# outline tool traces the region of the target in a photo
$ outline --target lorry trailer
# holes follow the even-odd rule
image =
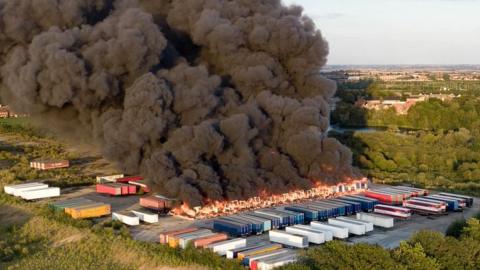
[[[159,217],[157,213],[149,212],[151,211],[140,209],[136,209],[138,210],[132,210],[132,213],[138,217],[140,221],[144,221],[143,222],[152,224],[153,223],[158,223],[159,221]]]
[[[48,188],[32,190],[24,191],[21,192],[20,195],[24,200],[34,200],[47,198],[58,197],[60,196],[60,188],[58,187],[48,187]]]
[[[366,228],[365,224],[362,224],[346,220],[336,219],[338,218],[328,219],[328,223],[332,225],[335,225],[347,228],[350,234],[359,235],[365,235],[366,233]]]
[[[316,228],[310,225],[295,225],[292,227],[297,228],[299,228],[313,231],[323,233],[325,240],[325,242],[328,242],[333,240],[333,235],[332,231],[327,230],[323,229]]]
[[[321,244],[325,242],[325,237],[323,233],[321,232],[309,229],[300,228],[296,227],[288,227],[284,230],[288,233],[302,236],[306,236],[308,240],[308,242],[316,244]]]
[[[370,232],[374,230],[374,224],[370,222],[365,221],[356,219],[357,218],[349,217],[337,217],[336,219],[348,221],[355,223],[361,224],[365,225],[365,229],[366,233]]]
[[[339,226],[337,225],[329,224],[318,222],[312,222],[310,225],[315,228],[331,231],[333,235],[333,237],[340,239],[347,239],[349,235],[349,231],[348,228]]]
[[[232,239],[218,242],[207,245],[207,248],[212,250],[214,252],[222,256],[226,255],[227,251],[236,249],[246,247],[247,242],[245,238],[234,238],[236,239]]]
[[[374,213],[391,216],[394,217],[402,219],[407,219],[411,217],[412,211],[412,210],[407,208],[395,206],[379,204],[374,206]]]
[[[140,220],[139,217],[134,214],[130,212],[125,212],[113,212],[112,215],[112,220],[117,220],[127,225],[132,226],[137,226],[140,224]]]
[[[278,243],[288,246],[292,247],[301,248],[307,248],[308,246],[308,238],[305,236],[296,235],[281,231],[270,231],[269,234],[269,239],[271,242]]]
[[[466,200],[466,206],[468,207],[472,207],[473,205],[474,200],[473,197],[468,196],[464,195],[449,193],[442,192],[437,195],[447,196],[457,198],[462,198]]]
[[[446,208],[443,204],[434,202],[423,201],[421,200],[410,199],[405,201],[404,200],[403,207],[411,209],[415,212],[430,214],[440,214],[445,213],[446,209]]]
[[[373,223],[374,226],[376,226],[384,228],[393,228],[394,226],[394,218],[382,215],[375,214],[371,213],[367,213],[359,212],[361,213],[357,213],[357,219]]]
[[[246,224],[242,222],[228,220],[226,219],[215,219],[213,223],[213,226],[214,230],[227,233],[233,236],[246,236],[252,234],[252,228],[251,224]]]

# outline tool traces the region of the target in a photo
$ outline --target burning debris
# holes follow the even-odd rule
[[[319,183],[314,187],[308,190],[296,190],[281,194],[268,194],[263,192],[258,196],[244,200],[222,201],[206,201],[203,207],[197,207],[191,208],[187,202],[170,211],[175,215],[198,219],[203,219],[234,214],[241,212],[262,208],[266,208],[278,206],[296,202],[302,202],[314,199],[323,199],[336,196],[354,194],[367,190],[367,179],[352,181],[331,186],[323,185]]]
[[[337,141],[326,136],[329,123],[329,111],[327,101],[335,92],[335,84],[319,75],[319,71],[326,61],[329,47],[310,18],[306,17],[299,6],[284,7],[279,0],[159,0],[155,1],[103,0],[69,1],[0,0],[1,98],[16,111],[37,116],[59,133],[90,138],[101,147],[105,157],[117,163],[119,168],[127,173],[144,175],[154,190],[167,196],[179,198],[192,206],[202,206],[205,202],[255,200],[261,190],[271,194],[280,194],[295,190],[315,190],[316,182],[309,179],[319,179],[322,185],[333,185],[355,176],[351,166],[351,152]]]

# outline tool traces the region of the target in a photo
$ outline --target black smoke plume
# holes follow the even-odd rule
[[[302,16],[302,8],[297,6],[285,7],[280,0],[145,0],[141,1],[109,0],[0,0],[0,32],[1,98],[17,111],[38,116],[61,131],[84,131],[102,150],[105,157],[114,162],[127,173],[144,175],[158,192],[187,201],[192,205],[201,205],[207,198],[213,200],[248,198],[262,192],[280,193],[291,189],[311,187],[314,180],[332,184],[352,176],[351,152],[337,141],[326,136],[329,114],[327,100],[335,93],[335,84],[317,74],[326,61],[328,46],[310,18]]]

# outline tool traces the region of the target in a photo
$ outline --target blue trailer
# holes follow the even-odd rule
[[[465,199],[466,201],[467,207],[471,207],[473,206],[474,198],[469,196],[457,194],[449,193],[441,193],[437,195],[452,197],[454,198],[458,198]]]
[[[259,213],[251,212],[247,213],[245,215],[267,219],[271,221],[271,228],[273,229],[277,229],[281,227],[280,225],[281,223],[281,218],[273,216],[271,216]]]
[[[272,228],[272,221],[269,219],[262,218],[260,217],[256,217],[244,214],[239,214],[238,217],[242,217],[242,218],[250,220],[253,222],[263,222],[263,232],[266,232],[271,230]]]
[[[340,205],[332,202],[324,201],[316,201],[312,202],[312,203],[323,206],[329,206],[335,208],[337,213],[337,216],[345,216],[347,212],[346,210],[346,206],[344,205]]]
[[[310,209],[312,209],[318,212],[318,219],[319,221],[328,220],[328,218],[332,218],[334,216],[334,212],[333,209],[329,208],[326,208],[318,206],[307,204],[303,206]]]
[[[285,213],[281,213],[274,211],[273,211],[270,209],[262,209],[258,210],[255,210],[254,213],[256,213],[266,215],[280,219],[280,223],[279,227],[282,228],[290,225],[290,216]]]
[[[310,202],[306,203],[306,205],[314,207],[319,207],[324,209],[328,209],[330,210],[329,217],[332,218],[339,216],[339,210],[338,208],[331,205],[327,205],[319,202]]]
[[[240,218],[236,216],[224,216],[226,217],[221,217],[217,219],[241,223],[243,224],[250,225],[251,227],[251,233],[254,234],[262,234],[263,232],[263,223],[259,222],[254,222]]]
[[[334,199],[325,200],[325,202],[332,204],[337,205],[341,207],[345,207],[345,215],[351,215],[355,213],[356,213],[353,205],[349,203],[339,202],[332,200]]]
[[[288,216],[288,220],[289,220],[288,226],[290,226],[294,225],[298,223],[298,216],[295,214],[288,211],[284,211],[277,209],[271,209],[272,212],[285,215]]]
[[[343,200],[351,201],[360,203],[363,211],[366,212],[373,212],[374,208],[375,205],[378,204],[378,200],[370,199],[365,197],[357,196],[345,196],[343,197],[339,197]]]
[[[357,202],[350,201],[339,198],[335,199],[331,199],[331,201],[338,202],[346,204],[352,205],[353,209],[353,213],[355,213],[355,214],[362,211],[361,203]]]
[[[213,223],[213,227],[215,231],[223,232],[236,237],[245,236],[252,234],[252,231],[251,226],[241,223],[227,220],[215,219]]]
[[[297,205],[294,205],[290,206],[285,206],[284,209],[287,210],[302,213],[304,214],[305,219],[307,222],[316,221],[318,220],[318,212],[312,209],[310,209]]]
[[[457,200],[440,196],[430,195],[431,196],[427,196],[424,198],[429,198],[434,200],[446,202],[447,204],[447,211],[458,211],[462,210],[460,208]]]
[[[301,224],[305,224],[305,214],[301,212],[290,211],[285,209],[277,209],[275,210],[280,211],[288,214],[293,215],[295,216],[294,225]]]

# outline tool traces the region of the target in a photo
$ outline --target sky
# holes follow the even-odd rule
[[[480,64],[480,0],[281,0],[286,4],[296,4],[304,7],[304,12],[312,18],[330,45],[329,65],[346,65],[378,65],[399,64],[403,65],[424,64],[442,65],[465,64]]]

